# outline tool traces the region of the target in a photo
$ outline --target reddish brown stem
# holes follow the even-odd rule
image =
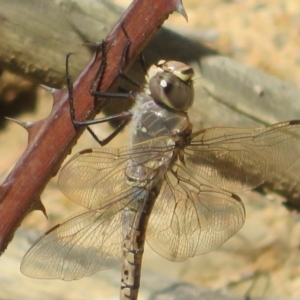
[[[26,150],[21,158],[0,188],[0,253],[4,252],[13,236],[15,231],[25,216],[40,204],[39,197],[51,177],[55,175],[64,159],[83,131],[82,129],[75,132],[70,117],[67,89],[63,89],[54,93],[54,104],[51,113],[47,118],[35,123],[26,125],[29,135],[29,142]],[[105,91],[111,89],[118,76],[118,64],[126,38],[120,25],[123,24],[131,40],[131,44],[125,65],[125,69],[129,67],[170,13],[176,10],[185,15],[182,5],[180,0],[137,0],[132,3],[119,22],[106,39],[107,45],[107,66],[101,89]],[[74,102],[76,109],[76,116],[79,121],[95,117],[96,113],[93,98],[89,93],[90,85],[101,62],[101,54],[97,58],[93,57],[74,84]]]

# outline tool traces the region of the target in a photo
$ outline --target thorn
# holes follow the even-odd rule
[[[178,0],[178,2],[176,6],[176,11],[182,15],[186,20],[188,23],[188,17],[184,8],[183,3],[182,5],[182,0]]]
[[[45,216],[48,220],[48,218],[45,207],[44,207],[43,203],[42,203],[40,198],[38,198],[34,203],[32,210],[38,210],[42,211],[42,212]]]
[[[8,117],[6,117],[4,118],[15,123],[21,126],[25,129],[27,130],[28,129],[35,123],[33,122],[24,122]]]
[[[49,93],[54,94],[58,92],[60,90],[58,89],[49,87],[45,85],[41,84],[39,86],[43,88],[49,92]]]

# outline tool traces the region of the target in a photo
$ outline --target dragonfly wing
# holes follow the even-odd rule
[[[30,277],[48,279],[77,280],[85,276],[89,276],[101,270],[110,268],[120,263],[122,259],[122,251],[121,246],[122,238],[121,213],[116,213],[117,205],[107,210],[92,210],[76,216],[70,219],[64,223],[56,226],[39,238],[33,246],[29,250],[23,258],[21,266],[21,272]]]
[[[148,243],[152,249],[165,258],[172,261],[182,261],[194,256],[207,253],[217,248],[240,230],[244,223],[245,217],[245,212],[244,207],[239,197],[233,194],[214,187],[205,185],[201,183],[194,177],[190,176],[188,172],[180,165],[175,165],[172,170],[166,174],[164,183],[157,199],[150,217],[146,238]]]
[[[149,191],[163,175],[167,169],[173,153],[173,147],[170,138],[164,137],[130,147],[107,151],[103,149],[85,151],[69,162],[65,167],[60,178],[60,183],[63,190],[69,196],[75,195],[76,201],[90,209],[88,212],[78,215],[62,224],[55,227],[40,238],[27,253],[22,261],[21,270],[27,276],[37,278],[57,278],[65,280],[74,280],[114,266],[122,260],[122,245],[125,238],[133,238]],[[106,158],[106,161],[98,161],[99,157]],[[82,182],[74,175],[81,175]],[[91,193],[83,183],[87,184],[92,191]],[[118,183],[119,178],[124,183]],[[75,180],[77,181],[77,185],[73,186]],[[94,198],[89,202],[89,196]],[[93,176],[89,177],[89,170]],[[74,195],[72,188],[76,190]],[[108,200],[103,198],[108,196]],[[81,195],[83,200],[79,199]]]
[[[168,137],[161,137],[152,140],[131,146],[124,147],[117,149],[107,149],[103,148],[97,149],[90,149],[80,152],[69,160],[62,169],[59,176],[59,186],[63,193],[70,199],[76,203],[91,210],[96,209],[100,209],[108,204],[112,201],[118,201],[116,195],[122,194],[128,187],[126,174],[132,176],[136,173],[136,177],[143,181],[155,174],[157,169],[163,165],[167,166],[171,158],[174,147],[174,142]]]
[[[212,128],[194,133],[191,144],[184,149],[185,161],[186,167],[218,187],[235,192],[254,188],[288,168],[300,158],[300,121],[291,121],[254,129],[232,128]]]
[[[122,259],[122,246],[124,239],[132,234],[129,229],[133,228],[137,222],[143,207],[143,202],[138,200],[145,198],[147,193],[144,188],[129,187],[122,194],[122,200],[113,202],[102,209],[92,210],[79,214],[63,223],[54,227],[39,238],[26,254],[23,259],[21,266],[21,272],[30,277],[37,278],[51,279],[74,280],[91,275],[98,271],[111,268],[120,263]],[[137,214],[129,214],[127,207],[132,207],[136,208]]]

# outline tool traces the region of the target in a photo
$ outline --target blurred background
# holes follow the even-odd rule
[[[274,193],[263,195],[256,192],[240,194],[246,208],[247,216],[244,228],[234,237],[219,249],[206,255],[193,258],[181,263],[172,263],[160,257],[147,246],[145,250],[141,284],[146,290],[140,299],[148,299],[150,289],[156,290],[150,283],[153,276],[165,276],[174,280],[180,280],[214,290],[220,290],[231,293],[237,297],[252,297],[249,299],[300,299],[300,255],[299,251],[300,239],[299,215],[294,212],[289,212],[281,203],[284,199]],[[258,69],[300,88],[300,2],[296,0],[283,1],[279,0],[231,0],[184,0],[184,4],[189,20],[188,24],[178,13],[172,14],[164,25],[179,34],[209,47],[244,64]],[[118,299],[119,270],[103,271],[94,276],[75,282],[45,281],[26,278],[19,271],[21,260],[29,246],[44,232],[56,224],[61,222],[81,209],[63,195],[58,189],[56,176],[50,182],[42,195],[42,199],[48,214],[47,220],[40,211],[33,212],[25,219],[12,242],[0,261],[0,299],[101,299]],[[46,117],[50,112],[52,105],[52,98],[46,91],[39,87],[37,82],[8,71],[5,65],[0,66],[0,178],[2,182],[19,158],[26,147],[27,135],[24,129],[14,123],[4,120],[2,116],[12,117],[22,121],[36,121]],[[86,132],[73,150],[72,154],[84,149],[99,146]],[[127,144],[128,128],[110,143],[109,148]],[[111,124],[101,124],[101,128],[96,127],[94,131],[104,138],[112,129]],[[67,43],[68,51],[79,53],[84,50],[88,62],[90,54],[76,43]],[[111,2],[126,8],[131,1],[116,0]],[[42,17],[45,7],[41,0],[38,7]],[[18,11],[18,3],[10,0],[10,5]],[[57,44],[66,47],[64,40],[55,40]],[[0,18],[0,28],[5,22]],[[76,2],[80,5],[82,0],[66,2]],[[58,47],[57,52],[65,51]],[[73,79],[77,78],[75,69]],[[60,63],[64,68],[64,60]]]

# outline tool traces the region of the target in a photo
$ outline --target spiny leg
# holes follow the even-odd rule
[[[77,121],[75,115],[75,110],[73,100],[73,84],[72,86],[69,70],[69,58],[72,53],[68,53],[66,60],[66,76],[69,95],[70,111],[71,119],[75,128],[97,124],[110,121],[121,120],[121,122],[113,132],[109,136],[102,140],[98,138],[91,128],[87,127],[87,129],[96,141],[102,146],[108,144],[128,123],[131,119],[132,115],[131,112],[124,112],[95,120]],[[95,60],[101,48],[102,58],[100,66],[95,75],[90,88],[90,93],[94,98],[96,104],[98,99],[98,98],[121,99],[128,99],[134,102],[135,98],[135,93],[131,91],[126,93],[121,93],[101,92],[101,86],[107,65],[106,43],[103,39],[102,43],[97,45]],[[126,38],[126,42],[123,48],[119,66],[119,76],[133,85],[139,88],[143,87],[142,85],[129,77],[123,72],[123,69],[129,49],[131,41],[124,27],[124,24],[121,25]],[[141,54],[140,61],[145,74],[146,70],[145,62]]]
[[[100,75],[100,67],[91,86],[90,93],[90,94],[96,98],[117,98],[115,99],[122,98],[131,98],[134,94],[133,92],[123,93],[119,93],[101,92],[100,90],[101,82],[103,78],[103,74],[101,80],[96,78]],[[123,71],[129,49],[131,42],[130,38],[127,33],[124,27],[124,24],[122,24],[122,29],[126,38],[126,41],[124,46],[122,52],[121,58],[119,64],[119,69],[118,74],[119,76],[133,85],[139,88],[140,88],[144,87],[140,83],[134,80],[128,76]],[[104,57],[105,55],[105,61],[106,63],[106,54],[102,53],[102,57]]]
[[[69,58],[74,53],[68,53],[66,57],[66,78],[68,90],[70,107],[70,111],[71,119],[75,129],[79,127],[97,124],[110,121],[117,120],[123,120],[114,131],[114,132],[104,139],[100,140],[92,130],[91,128],[87,127],[87,129],[96,141],[102,146],[103,146],[110,142],[126,125],[131,119],[132,114],[129,112],[122,112],[122,113],[106,117],[100,119],[92,120],[80,121],[76,120],[74,104],[73,99],[73,86],[71,80],[69,69]],[[96,57],[98,53],[101,44],[102,54],[102,59],[101,64],[95,76],[91,86],[96,86],[96,85],[100,87],[107,64],[106,55],[106,44],[104,41],[99,45],[97,46],[97,50]],[[103,93],[108,97],[117,96],[117,98],[133,98],[133,93],[129,93],[120,95],[119,93]]]

